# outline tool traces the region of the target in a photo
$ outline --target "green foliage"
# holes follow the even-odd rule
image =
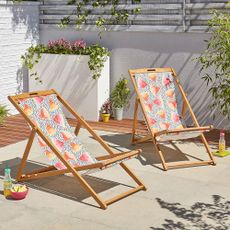
[[[89,19],[92,12],[89,8],[89,3],[93,8],[94,9],[101,9],[105,11],[107,15],[109,15],[112,17],[103,17],[103,15],[98,15],[95,20],[96,20],[95,24],[99,29],[99,34],[101,34],[101,32],[106,30],[106,25],[123,24],[127,23],[129,17],[129,13],[136,14],[140,13],[141,9],[137,7],[131,10],[124,9],[118,6],[121,4],[121,0],[83,0],[79,1],[75,0],[69,0],[68,5],[74,5],[76,6],[76,10],[74,10],[71,14],[76,16],[75,24],[77,29],[81,29],[82,24],[87,24],[87,20]],[[61,19],[60,27],[65,27],[70,24],[70,15],[67,16]],[[133,0],[133,3],[137,3],[136,4],[141,2],[141,0]],[[107,6],[111,5],[111,7]]]
[[[7,106],[0,105],[0,125],[2,125],[3,124],[5,119],[9,113],[9,109],[8,111]]]
[[[100,110],[101,113],[104,114],[112,114],[112,103],[110,99],[107,99],[103,104]]]
[[[199,60],[202,65],[201,71],[205,71],[203,78],[209,87],[210,85],[209,92],[213,97],[213,101],[211,105],[211,109],[216,108],[225,116],[230,120],[230,14],[229,10],[225,12],[217,11],[213,11],[213,18],[209,22],[212,30],[212,34],[211,38],[207,42],[207,47],[204,53],[200,56]]]
[[[123,78],[119,80],[116,84],[115,88],[112,90],[111,97],[112,104],[114,108],[122,108],[128,103],[130,92],[130,90],[127,85],[128,84],[128,80],[124,77]]]
[[[33,45],[27,49],[27,52],[22,56],[21,57],[23,61],[23,64],[31,71],[36,63],[38,63],[43,53],[56,54],[89,55],[89,58],[88,65],[92,75],[93,80],[94,79],[98,79],[100,76],[105,62],[110,54],[110,53],[107,48],[101,46],[97,44],[89,46],[86,46],[86,45],[83,41],[79,40],[76,41],[71,43],[63,39],[59,39],[61,40],[54,41],[50,41],[48,45],[40,44],[33,46]],[[38,81],[42,83],[40,78],[39,77],[36,72],[32,72],[30,76],[36,78],[34,79]]]

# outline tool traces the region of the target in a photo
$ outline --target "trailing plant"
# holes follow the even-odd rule
[[[105,62],[110,54],[107,48],[101,46],[97,44],[89,46],[82,40],[78,40],[71,42],[67,41],[63,39],[58,39],[60,40],[50,41],[47,45],[41,44],[35,45],[28,48],[26,53],[21,57],[25,66],[30,70],[32,70],[34,66],[38,63],[43,53],[56,54],[61,54],[84,55],[89,55],[89,59],[88,64],[90,70],[92,74],[92,79],[98,79],[100,76]],[[36,72],[30,72],[30,76],[34,78],[41,83],[40,79]]]
[[[0,125],[3,125],[5,119],[9,113],[9,109],[7,109],[7,106],[0,105]]]
[[[114,108],[122,108],[128,103],[130,92],[130,90],[127,85],[128,84],[128,80],[124,77],[117,82],[114,89],[112,90],[111,97],[112,104]]]
[[[207,47],[203,54],[200,56],[199,60],[202,65],[201,71],[205,71],[203,78],[207,85],[210,86],[209,91],[213,98],[213,101],[210,108],[216,108],[225,116],[230,120],[230,11],[223,12],[214,10],[212,14],[213,14],[213,18],[209,22],[210,27],[211,25],[212,34],[211,38],[207,41]]]
[[[60,25],[61,27],[65,27],[71,23],[71,18],[72,16],[76,16],[75,22],[76,26],[77,29],[81,29],[82,24],[87,24],[87,20],[95,20],[95,24],[99,29],[99,33],[100,35],[102,31],[106,30],[106,25],[123,24],[127,24],[128,20],[130,14],[137,14],[142,10],[138,7],[134,7],[133,9],[129,10],[119,6],[122,2],[119,0],[80,0],[82,1],[74,0],[70,0],[67,5],[75,5],[76,9],[71,14],[67,16],[62,18],[61,21]],[[92,15],[92,11],[96,9],[104,10],[106,12],[107,16],[99,15],[94,15],[93,17],[89,17]],[[141,2],[141,0],[133,0],[132,3],[136,4]]]

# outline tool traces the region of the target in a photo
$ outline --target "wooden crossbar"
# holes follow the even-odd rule
[[[117,201],[118,200],[122,199],[137,192],[141,190],[145,190],[145,187],[142,185],[141,185],[137,187],[129,190],[123,193],[122,193],[116,197],[114,197],[105,201],[106,204],[109,205]]]
[[[213,126],[206,126],[202,127],[200,126],[192,109],[185,93],[181,84],[180,83],[175,71],[173,68],[143,68],[141,69],[130,69],[129,74],[134,87],[136,93],[136,97],[134,111],[134,116],[132,134],[132,143],[135,144],[147,142],[152,141],[155,150],[159,156],[164,170],[166,170],[177,167],[184,167],[198,165],[205,165],[210,164],[215,165],[215,162],[209,146],[203,134],[200,135],[202,141],[205,147],[209,157],[211,161],[196,162],[180,163],[176,163],[173,165],[166,163],[165,159],[156,137],[166,134],[184,132],[200,131],[204,132],[213,129]],[[153,131],[151,128],[150,122],[144,107],[144,103],[141,97],[136,83],[135,76],[136,74],[151,73],[151,72],[156,73],[162,73],[167,72],[171,73],[182,97],[183,100],[182,115],[184,119],[187,110],[189,111],[195,127],[178,129],[176,130],[167,130]],[[136,138],[136,132],[137,114],[139,104],[142,110],[148,129],[149,134],[140,138]]]
[[[167,164],[167,167],[170,168],[177,168],[189,166],[193,166],[196,167],[194,166],[208,165],[212,165],[214,164],[213,161],[210,160],[208,161],[192,162],[186,162],[178,164],[175,164],[171,163]]]
[[[97,157],[96,159],[104,160],[104,161],[88,165],[73,167],[77,171],[81,171],[90,170],[98,168],[98,169],[102,169],[110,165],[122,160],[135,156],[141,153],[141,150],[134,150],[129,152],[113,154],[116,156],[113,156],[108,155]],[[18,181],[27,180],[32,180],[46,177],[51,176],[56,176],[71,173],[68,169],[57,170],[54,166],[47,166],[49,167],[44,167],[41,169],[35,170],[31,172],[26,174],[22,174],[18,179]]]

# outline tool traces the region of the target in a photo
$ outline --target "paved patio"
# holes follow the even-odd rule
[[[7,200],[4,196],[0,196],[0,229],[35,230],[88,229],[126,229],[138,230],[147,229],[153,230],[170,229],[181,229],[185,230],[196,229],[230,229],[230,188],[229,184],[230,172],[230,157],[216,158],[217,166],[205,166],[172,170],[165,172],[159,169],[159,159],[152,154],[152,148],[151,144],[135,146],[144,150],[141,157],[127,161],[127,165],[143,180],[148,190],[139,192],[109,206],[107,210],[101,210],[90,196],[80,188],[73,178],[64,176],[34,181],[29,183],[30,190],[27,198],[20,201]],[[116,166],[112,168],[86,176],[90,184],[99,192],[101,197],[107,198],[126,189],[134,184],[120,167]],[[177,147],[181,148],[181,152],[169,145],[164,145],[167,161],[183,160],[191,160],[193,155],[197,158],[206,159],[205,149],[199,142],[193,143],[187,141],[183,143],[177,142]],[[12,175],[14,179],[26,142],[26,140],[0,149],[1,160],[0,167],[0,181],[2,191],[3,169],[7,161],[13,170]],[[100,131],[98,133],[116,150],[125,150],[135,148],[130,143],[130,134],[119,134]],[[34,169],[46,162],[36,142],[32,149],[28,164],[28,169]],[[85,130],[81,130],[80,137],[90,151],[99,155],[104,153],[100,146],[93,140]],[[215,146],[211,146],[214,151]]]

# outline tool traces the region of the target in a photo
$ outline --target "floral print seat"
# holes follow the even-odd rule
[[[151,128],[153,132],[165,130],[169,130],[184,129],[184,122],[178,112],[176,99],[175,94],[175,89],[174,80],[171,72],[160,72],[158,73],[150,72],[148,73],[141,73],[135,74],[135,79],[136,83],[142,103],[147,117],[146,116],[147,121]],[[185,139],[192,138],[196,137],[202,134],[202,131],[189,131],[187,132],[182,132],[163,134],[155,138],[159,141],[165,141]]]
[[[52,143],[59,151],[65,159],[67,161],[73,166],[80,166],[87,165],[98,162],[82,144],[76,136],[66,120],[56,95],[52,94],[53,95],[42,96],[38,96],[26,99],[20,100],[20,107],[24,112],[43,133]],[[51,150],[41,137],[38,136],[38,140],[39,144],[42,148],[44,153],[49,160],[50,165],[54,166],[58,169],[65,169],[65,166],[59,159]]]

